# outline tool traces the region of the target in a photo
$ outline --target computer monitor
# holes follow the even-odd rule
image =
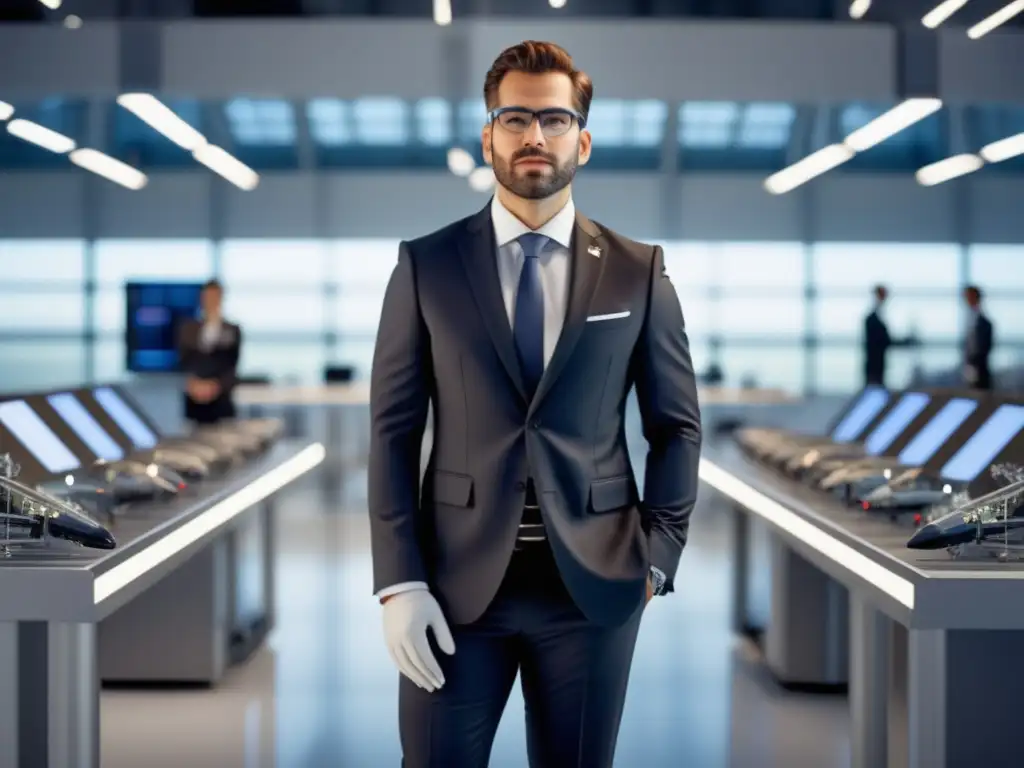
[[[898,461],[903,465],[910,467],[918,467],[926,463],[978,407],[978,402],[968,398],[954,398],[945,404],[942,408],[927,424],[903,449],[898,455]]]
[[[890,396],[887,390],[879,388],[869,388],[864,390],[860,398],[835,428],[831,436],[834,441],[839,443],[848,442],[856,439],[887,404]]]
[[[928,395],[920,392],[910,392],[904,394],[894,406],[864,440],[865,452],[872,457],[884,452],[893,442],[927,406],[932,398]]]
[[[93,392],[94,398],[115,423],[128,437],[136,448],[145,450],[154,448],[158,442],[159,438],[134,411],[127,404],[114,389],[107,387],[98,387]]]
[[[116,461],[124,458],[124,451],[72,393],[60,393],[47,396],[47,402],[73,432],[97,458],[109,461]]]
[[[177,347],[177,334],[182,321],[199,317],[202,283],[128,282],[125,286],[126,318],[125,333],[126,369],[135,372],[168,372],[180,370],[180,363]]]
[[[77,469],[81,466],[80,461],[24,400],[13,400],[0,403],[0,421],[6,429],[35,459],[48,473],[53,474],[68,472]]]
[[[1000,406],[947,463],[940,470],[941,477],[952,481],[971,482],[983,471],[990,466],[1024,427],[1024,405],[1006,404]]]

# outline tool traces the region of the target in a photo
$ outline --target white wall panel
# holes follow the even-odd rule
[[[971,190],[970,217],[970,228],[973,242],[1020,244],[1024,243],[1024,181],[1019,178],[1007,177],[983,171],[968,181]]]
[[[84,173],[69,172],[25,173],[12,172],[0,173],[0,234],[5,240],[28,237],[67,238],[83,237],[85,230],[83,198],[85,186]]]
[[[211,183],[219,178],[203,172],[152,174],[144,190],[135,192],[97,178],[90,187],[97,198],[96,203],[99,233],[109,232],[129,238],[194,236],[198,233],[208,233],[212,224],[210,200]]]
[[[683,176],[682,187],[681,236],[688,240],[775,240],[792,241],[801,239],[801,210],[799,195],[772,196],[762,187],[764,176],[759,174],[702,175],[688,175]]]

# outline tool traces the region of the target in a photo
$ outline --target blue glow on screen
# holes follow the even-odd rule
[[[157,436],[150,430],[142,420],[118,395],[115,391],[107,387],[100,387],[93,392],[97,401],[129,438],[134,446],[143,449],[153,448],[158,442]]]
[[[889,398],[888,390],[872,388],[865,391],[861,398],[836,427],[833,432],[832,437],[836,442],[848,442],[856,439],[885,406]]]
[[[976,410],[978,403],[972,399],[957,398],[949,401],[903,449],[898,457],[900,463],[907,466],[918,467],[928,461],[932,456],[964,422],[968,416]]]
[[[0,421],[10,432],[40,463],[50,473],[66,472],[78,468],[81,464],[75,456],[42,420],[28,404],[20,400],[0,403]]]
[[[114,461],[122,459],[124,455],[120,447],[75,397],[69,393],[63,393],[48,396],[47,400],[79,438],[86,444],[96,457],[108,461]]]
[[[922,393],[906,393],[869,435],[865,440],[865,449],[867,454],[873,456],[882,454],[910,423],[930,402],[930,397]]]
[[[970,482],[994,460],[1018,433],[1024,425],[1024,406],[1016,405],[1002,405],[993,414],[945,465],[939,474],[944,478],[955,481]]]

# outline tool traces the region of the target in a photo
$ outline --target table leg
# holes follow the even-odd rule
[[[750,530],[750,522],[747,514],[738,508],[733,508],[732,541],[732,628],[734,633],[744,635],[747,630],[748,581],[750,554],[749,550]]]
[[[849,595],[850,649],[848,683],[851,730],[851,768],[880,768],[887,765],[888,737],[889,654],[890,620],[859,594],[854,592]]]

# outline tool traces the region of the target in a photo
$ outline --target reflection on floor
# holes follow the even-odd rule
[[[397,677],[381,641],[380,610],[371,594],[364,472],[352,471],[343,478],[341,499],[328,501],[315,480],[288,492],[279,507],[288,525],[281,528],[277,582],[280,596],[278,626],[268,646],[213,691],[104,691],[102,707],[104,768],[176,768],[191,764],[224,768],[398,768],[400,761],[396,721]],[[726,768],[843,768],[849,764],[847,708],[843,697],[788,694],[778,689],[749,658],[750,652],[728,632],[729,565],[727,544],[728,520],[706,495],[698,511],[678,578],[678,593],[649,607],[640,636],[615,765],[625,768]],[[510,702],[493,750],[492,768],[522,768],[526,765],[522,700],[516,691]]]

